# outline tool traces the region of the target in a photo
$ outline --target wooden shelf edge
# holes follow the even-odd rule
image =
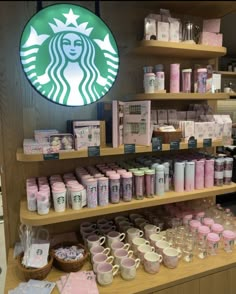
[[[236,252],[227,253],[220,249],[218,255],[214,256],[210,256],[203,260],[198,259],[195,257],[193,262],[189,263],[180,260],[178,267],[175,269],[168,269],[163,265],[161,265],[159,273],[153,275],[149,274],[144,271],[143,265],[140,265],[137,271],[137,275],[135,279],[127,282],[122,279],[119,274],[115,276],[112,284],[106,287],[97,286],[100,294],[121,293],[131,294],[132,293],[140,294],[149,293],[153,293],[183,283],[190,281],[194,279],[198,279],[227,269],[235,268],[236,264]],[[8,262],[6,278],[5,291],[4,293],[8,293],[9,290],[17,287],[19,283],[23,281],[22,277],[18,270],[16,259],[13,258],[13,250],[11,247],[8,254]],[[56,282],[64,273],[53,267],[46,279],[47,281]],[[90,263],[86,261],[81,270],[91,270],[92,268]],[[59,293],[56,286],[52,293],[54,294]]]
[[[33,162],[46,161],[44,158],[43,154],[24,154],[22,148],[18,148],[17,150],[16,157],[17,161],[22,162]],[[72,151],[63,153],[59,153],[59,159],[57,160],[73,159],[80,158],[87,158],[88,156],[87,150],[82,150],[84,151]],[[123,145],[116,148],[110,147],[101,147],[100,150],[100,156],[119,155],[125,154],[124,151],[124,147]],[[135,153],[142,153],[153,152],[152,150],[152,146],[144,146],[136,145],[135,148]],[[212,147],[222,146],[222,141],[220,140],[216,140],[212,141]],[[186,142],[181,142],[180,145],[180,150],[188,149],[188,143]],[[166,151],[170,150],[170,144],[162,144],[162,151]],[[203,148],[203,144],[202,142],[198,142],[197,144],[197,148]]]
[[[26,200],[21,200],[20,211],[20,218],[22,223],[34,226],[38,226],[83,219],[96,216],[100,216],[115,213],[138,209],[146,207],[150,207],[154,206],[195,199],[199,199],[207,197],[211,197],[217,195],[221,195],[234,192],[236,191],[236,183],[231,183],[231,185],[225,185],[221,187],[206,188],[202,190],[196,190],[189,192],[178,193],[173,191],[168,192],[161,196],[156,196],[153,198],[145,198],[142,200],[136,200],[134,199],[130,202],[121,202],[117,204],[110,204],[106,206],[99,206],[95,208],[88,208],[86,207],[76,211],[77,210],[67,209],[65,212],[57,213],[51,209],[48,215],[39,215],[35,212],[28,211],[27,206]]]
[[[224,71],[217,71],[217,73],[221,74],[223,76],[231,77],[235,77],[236,79],[236,72]]]
[[[153,101],[158,100],[167,100],[169,103],[169,100],[183,100],[187,99],[192,100],[222,100],[229,99],[230,95],[227,93],[203,93],[205,94],[197,93],[152,93],[148,94],[144,93],[140,93],[132,95],[132,100],[149,100]]]

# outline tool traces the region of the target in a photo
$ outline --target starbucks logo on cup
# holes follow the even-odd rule
[[[22,66],[27,78],[35,89],[43,96],[49,100],[58,104],[69,106],[81,106],[93,103],[103,97],[110,89],[113,85],[117,76],[119,65],[119,59],[117,46],[114,38],[110,30],[103,21],[89,10],[79,6],[70,4],[56,4],[47,7],[41,10],[31,18],[25,27],[21,37],[20,46],[20,58]]]

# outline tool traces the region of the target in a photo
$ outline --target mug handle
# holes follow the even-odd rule
[[[107,248],[104,249],[103,254],[107,255],[108,256],[111,250],[111,249],[107,247]]]
[[[128,250],[129,250],[131,245],[128,243],[126,243],[123,248],[123,249]]]
[[[151,251],[154,252],[155,250],[155,249],[152,245],[151,247]]]
[[[135,264],[136,270],[139,266],[141,261],[138,257],[136,260],[135,258]]]
[[[100,240],[100,245],[103,245],[105,242],[106,238],[107,237],[103,236],[101,238],[100,236],[99,242]]]
[[[166,240],[166,237],[164,236],[162,236],[162,240]]]
[[[163,260],[163,256],[161,255],[159,255],[159,262],[160,264]]]
[[[116,230],[116,226],[114,225],[112,226],[111,227],[112,232],[114,230]]]
[[[180,253],[179,251],[177,257],[178,255],[178,259],[180,259],[182,255],[181,251]]]
[[[121,233],[119,237],[120,241],[123,241],[125,237],[125,233]]]
[[[143,237],[144,233],[141,229],[139,232],[139,237]]]
[[[108,263],[112,264],[114,260],[114,256],[109,256],[106,261]]]
[[[150,245],[150,242],[147,240],[145,240],[145,244]]]
[[[114,277],[115,276],[119,270],[120,266],[118,265],[114,265],[112,269],[112,273]]]
[[[128,256],[130,259],[133,255],[133,251],[131,250],[129,251],[128,252]]]
[[[96,229],[97,227],[97,226],[94,222],[92,225],[91,223],[91,228]]]
[[[113,225],[113,221],[111,220],[109,221],[108,222],[109,225]]]

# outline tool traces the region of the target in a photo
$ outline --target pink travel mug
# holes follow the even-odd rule
[[[200,160],[195,162],[195,189],[204,189],[204,168],[205,162],[204,160]]]
[[[210,188],[214,186],[214,163],[215,163],[214,159],[210,159],[205,161],[205,186],[206,188]]]
[[[236,236],[235,232],[234,232],[230,230],[227,230],[223,231],[222,235],[223,239],[224,249],[226,252],[232,252],[234,245],[234,241],[235,243]]]
[[[208,254],[211,255],[216,255],[218,250],[220,238],[218,234],[213,233],[209,233],[207,236],[207,242]]]
[[[179,93],[180,89],[180,64],[171,64],[170,67],[170,93]]]
[[[202,225],[198,227],[198,237],[199,241],[203,241],[202,242],[206,241],[207,236],[210,232],[210,230],[208,226]]]

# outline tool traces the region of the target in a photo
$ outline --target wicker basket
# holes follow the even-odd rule
[[[22,265],[22,261],[24,253],[21,253],[17,258],[17,263],[19,271],[21,272],[24,277],[25,280],[27,281],[31,279],[40,280],[42,280],[46,278],[50,271],[52,267],[53,261],[53,256],[50,254],[49,253],[48,260],[48,264],[41,268],[37,269],[29,269]]]
[[[153,137],[161,137],[162,139],[162,143],[165,144],[169,144],[169,143],[174,141],[181,140],[182,136],[182,131],[180,130],[175,130],[177,131],[167,132],[157,131],[153,131]]]
[[[58,244],[51,249],[51,253],[54,259],[54,261],[53,263],[56,268],[61,270],[65,272],[76,272],[80,270],[86,261],[89,255],[88,250],[81,244],[77,244],[70,242],[65,242]],[[71,246],[77,246],[80,248],[84,249],[85,251],[84,257],[82,259],[74,261],[65,261],[57,257],[54,250],[60,247],[68,247]]]

